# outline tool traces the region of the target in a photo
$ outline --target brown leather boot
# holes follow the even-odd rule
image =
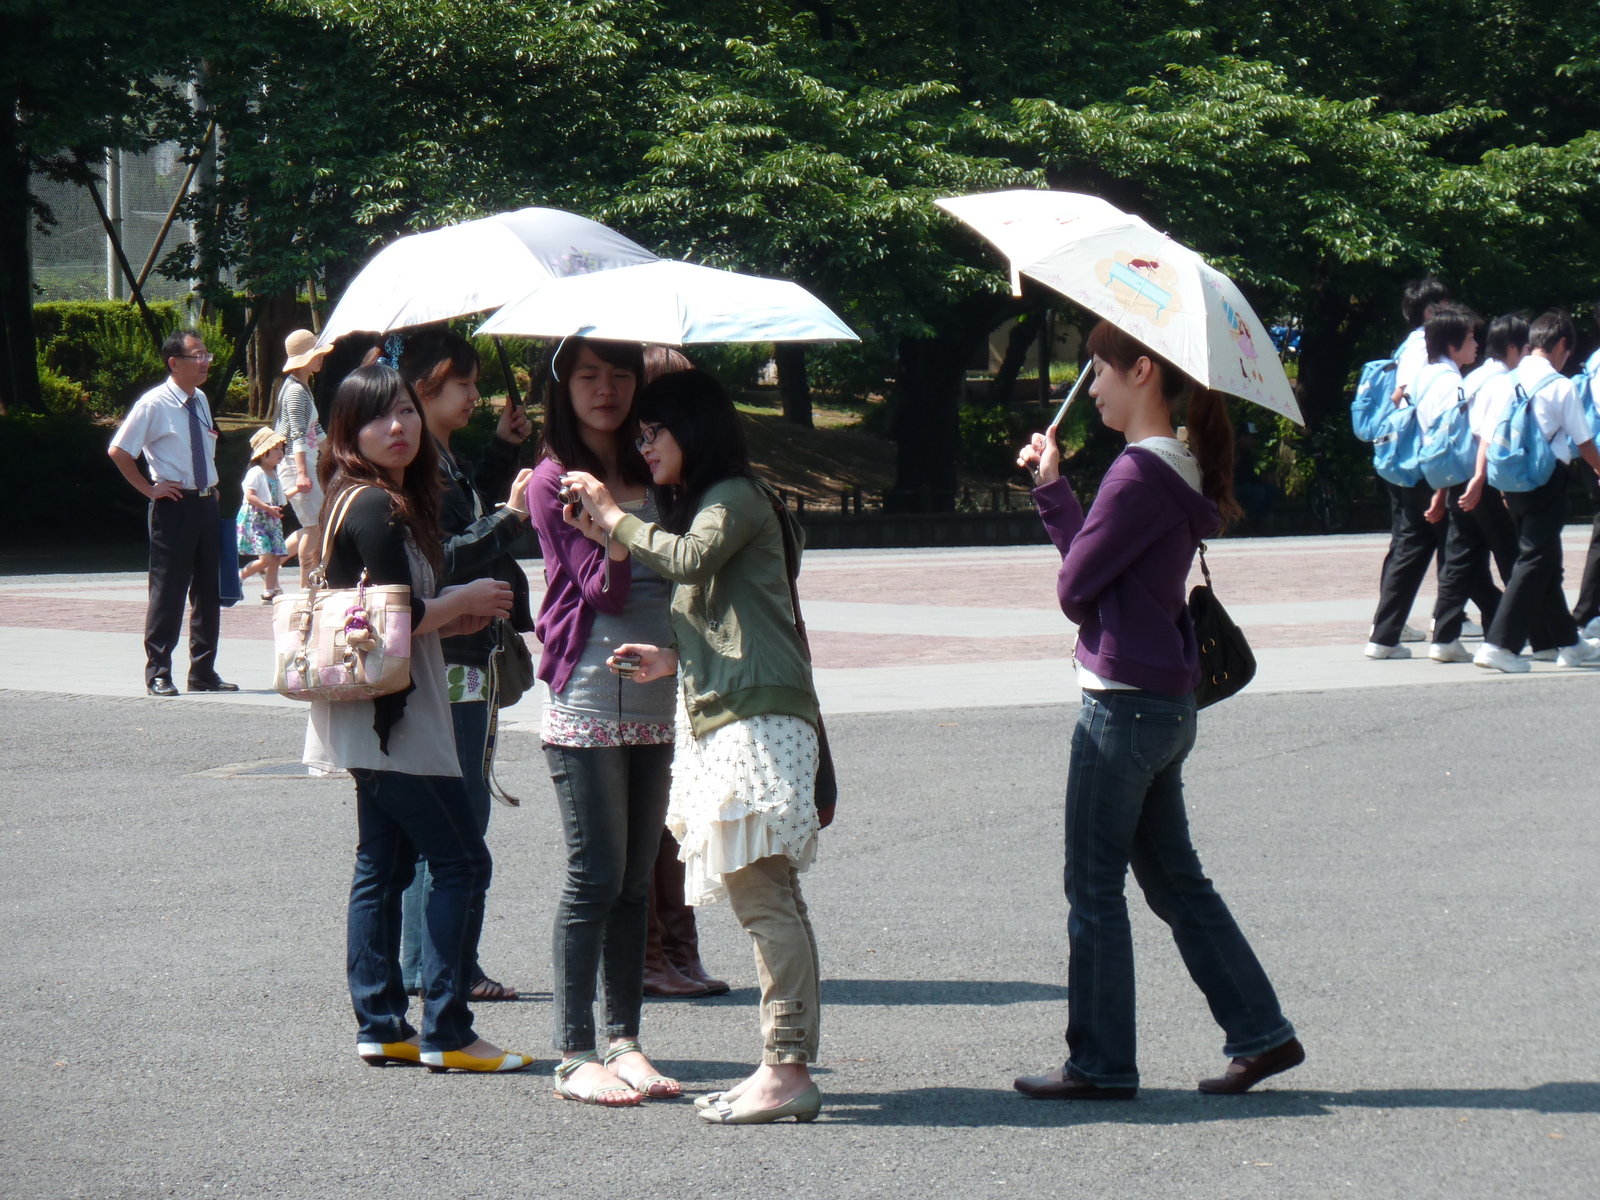
[[[663,948],[662,926],[656,909],[654,885],[651,886],[644,968],[644,993],[647,997],[664,998],[685,998],[710,994],[704,984],[681,973],[668,959]]]
[[[684,902],[685,866],[678,858],[679,845],[670,833],[663,832],[660,850],[655,864],[651,895],[652,910],[660,927],[662,944],[666,958],[681,974],[706,988],[706,994],[721,995],[730,992],[729,984],[709,975],[700,958],[694,908]]]

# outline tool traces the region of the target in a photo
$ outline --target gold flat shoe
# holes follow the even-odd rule
[[[772,1108],[760,1109],[747,1105],[742,1097],[730,1103],[719,1099],[697,1112],[699,1119],[714,1124],[735,1125],[772,1123],[790,1117],[801,1123],[808,1123],[816,1120],[820,1112],[822,1100],[818,1086],[814,1082],[808,1089],[784,1104]]]
[[[484,1073],[499,1073],[521,1071],[532,1064],[533,1059],[529,1056],[508,1052],[492,1057],[470,1055],[461,1051],[445,1052],[421,1052],[420,1061],[435,1073],[457,1070]]]
[[[374,1066],[381,1066],[393,1064],[416,1065],[421,1063],[421,1053],[418,1045],[408,1042],[386,1043],[369,1043],[363,1042],[358,1044],[358,1055],[364,1062]]]

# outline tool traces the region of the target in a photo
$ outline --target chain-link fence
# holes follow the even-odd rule
[[[45,234],[33,234],[32,255],[34,279],[41,300],[131,298],[131,292],[117,265],[89,190],[36,177],[32,181],[33,191],[49,205],[57,223]],[[164,143],[145,154],[119,153],[120,188],[114,188],[107,178],[98,187],[114,220],[120,207],[122,246],[136,276],[142,269],[188,173],[178,143]],[[146,298],[179,300],[188,294],[188,285],[165,279],[152,266],[143,289]],[[175,219],[165,238],[158,260],[192,235],[190,222]],[[109,164],[100,171],[103,178],[110,175]]]

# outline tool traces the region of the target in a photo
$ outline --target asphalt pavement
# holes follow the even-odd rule
[[[1091,1196],[1096,1197],[1591,1197],[1600,1193],[1600,1024],[1595,757],[1600,678],[1576,671],[1529,686],[1483,688],[1469,668],[1458,683],[1241,696],[1205,713],[1188,774],[1192,827],[1205,864],[1260,954],[1310,1054],[1307,1064],[1244,1098],[1200,1097],[1194,1081],[1223,1067],[1219,1034],[1161,925],[1134,896],[1143,1088],[1131,1104],[1030,1102],[1011,1091],[1010,1078],[1060,1063],[1065,1012],[1065,904],[1060,891],[1062,797],[1070,705],[847,714],[829,720],[843,791],[840,815],[805,883],[824,959],[823,1118],[811,1126],[716,1128],[699,1125],[687,1099],[619,1112],[580,1107],[551,1093],[550,926],[563,855],[550,785],[533,736],[508,734],[501,771],[524,806],[496,809],[489,837],[497,864],[481,956],[490,973],[525,990],[521,1002],[478,1006],[480,1031],[539,1060],[526,1075],[482,1078],[360,1064],[344,981],[344,904],[354,843],[351,783],[272,774],[299,756],[303,709],[0,690],[0,907],[6,926],[0,986],[0,1195],[10,1198],[375,1197]],[[729,998],[647,1004],[643,1041],[661,1067],[698,1091],[738,1079],[757,1056],[755,971],[747,943],[724,904],[700,912],[706,962],[736,985]]]

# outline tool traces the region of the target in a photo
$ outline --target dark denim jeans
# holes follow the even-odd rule
[[[419,853],[428,863],[433,882],[424,914],[422,1049],[433,1051],[454,1051],[476,1041],[467,1000],[472,981],[469,974],[481,929],[483,897],[492,875],[492,862],[460,779],[355,769],[359,838],[348,912],[347,973],[361,1042],[396,1042],[416,1032],[406,1019],[407,1001],[399,965],[401,896],[412,881]]]
[[[492,798],[483,771],[483,756],[487,738],[489,717],[488,701],[473,701],[450,705],[459,764],[470,807],[477,821],[480,834],[486,835],[492,807]],[[416,877],[404,893],[402,904],[401,966],[404,984],[409,989],[421,987],[422,971],[423,916],[431,884],[431,876],[425,860],[419,858]],[[475,954],[469,966],[469,982],[474,984],[484,976]],[[481,912],[475,917],[481,927],[483,916]]]
[[[1102,1087],[1137,1086],[1134,962],[1124,884],[1130,865],[1152,911],[1169,925],[1186,966],[1225,1034],[1225,1055],[1255,1055],[1286,1042],[1295,1035],[1259,962],[1203,869],[1191,844],[1182,792],[1181,766],[1196,741],[1196,707],[1192,698],[1141,691],[1086,690],[1073,738],[1066,801],[1066,892],[1069,903],[1069,977],[1068,1072]]]
[[[603,974],[607,1035],[614,1038],[638,1036],[642,1004],[649,887],[667,810],[673,749],[671,745],[582,748],[547,745],[545,751],[561,814],[568,852],[566,879],[556,909],[553,938],[554,1047],[562,1051],[583,1051],[597,1048],[593,1010],[597,973]]]

